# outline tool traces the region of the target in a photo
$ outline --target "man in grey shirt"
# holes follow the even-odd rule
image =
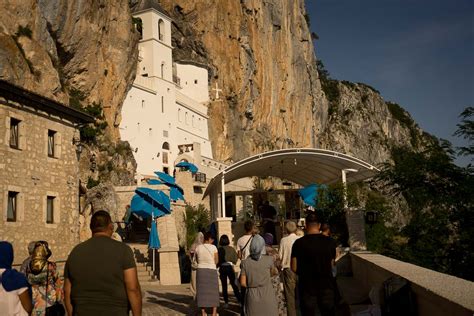
[[[71,252],[66,263],[64,277],[65,306],[69,315],[85,315],[90,316],[99,315],[103,316],[128,315],[129,306],[134,316],[141,316],[142,308],[142,298],[140,286],[137,276],[137,270],[132,251],[127,245],[112,239],[113,225],[110,215],[105,211],[97,211],[92,216],[90,225],[93,235],[90,239],[76,246]]]

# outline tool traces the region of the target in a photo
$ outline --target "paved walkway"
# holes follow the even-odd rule
[[[174,286],[152,285],[147,284],[142,286],[143,298],[143,315],[197,315],[197,309],[193,303],[193,300],[189,284],[185,284]],[[233,316],[240,315],[238,304],[232,294],[232,290],[230,290],[229,297],[230,301],[229,308],[225,309],[223,307],[224,302],[221,300],[221,305],[218,309],[218,314],[222,316],[226,315]],[[207,312],[210,314],[210,310]]]

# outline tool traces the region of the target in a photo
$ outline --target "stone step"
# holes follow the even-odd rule
[[[152,267],[147,265],[143,265],[137,264],[137,270],[138,272],[145,271],[152,271]]]
[[[148,278],[152,276],[153,272],[151,271],[137,271],[137,274],[139,278],[144,277],[148,277]]]

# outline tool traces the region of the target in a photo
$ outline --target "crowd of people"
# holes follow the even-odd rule
[[[327,225],[322,225],[316,213],[308,213],[303,237],[294,222],[289,221],[285,224],[286,236],[282,238],[277,251],[274,247],[274,234],[267,232],[260,234],[252,221],[244,222],[245,234],[238,239],[236,248],[231,246],[229,236],[221,235],[216,248],[214,234],[210,232],[199,233],[190,250],[192,265],[191,288],[197,305],[202,315],[207,315],[208,309],[215,316],[220,302],[219,279],[221,283],[224,307],[228,307],[229,301],[228,284],[232,287],[233,293],[241,308],[241,314],[249,316],[260,315],[299,315],[315,315],[317,309],[322,316],[335,314],[336,303],[339,299],[335,277],[336,246]],[[33,241],[28,246],[29,256],[24,261],[19,272],[13,269],[13,246],[7,241],[0,242],[0,309],[4,315],[71,315],[129,315],[130,310],[134,316],[142,315],[142,296],[134,257],[130,247],[112,238],[114,227],[109,214],[103,210],[93,213],[90,224],[92,238],[76,246],[69,255],[64,270],[64,283],[58,272],[56,264],[49,259],[52,253],[47,241]]]
[[[274,234],[267,232],[260,234],[252,221],[246,221],[244,225],[245,233],[237,241],[237,252],[230,244],[228,235],[222,235],[217,248],[213,244],[214,240],[210,232],[204,233],[200,243],[201,234],[197,237],[191,253],[196,273],[194,289],[197,305],[204,316],[209,308],[216,316],[219,303],[219,290],[218,278],[220,278],[224,303],[227,308],[229,300],[227,287],[230,282],[235,296],[241,307],[241,314],[249,316],[258,315],[278,316],[285,315],[300,315],[315,315],[318,309],[322,316],[334,315],[337,303],[340,299],[335,278],[336,243],[330,236],[330,230],[327,224],[322,225],[316,213],[309,213],[305,219],[306,231],[302,232],[292,220],[285,224],[286,236],[282,238],[277,251],[274,247]],[[236,276],[236,263],[240,258],[240,271]]]
[[[29,257],[24,260],[19,272],[12,268],[14,256],[12,244],[6,241],[0,241],[0,315],[15,316],[33,315],[38,316],[86,315],[90,316],[99,315],[129,315],[129,309],[136,316],[141,315],[142,305],[141,289],[138,281],[135,261],[131,248],[125,244],[112,238],[114,227],[110,215],[105,211],[97,211],[92,215],[90,226],[92,233],[92,238],[76,246],[71,252],[67,260],[64,271],[64,278],[60,277],[56,263],[50,260],[52,253],[47,241],[33,241],[28,245]]]

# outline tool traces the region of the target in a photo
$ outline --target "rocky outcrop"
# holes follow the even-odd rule
[[[208,68],[211,88],[217,84],[222,91],[218,100],[212,89],[209,107],[210,134],[215,158],[227,162],[236,161],[255,153],[268,150],[292,147],[317,147],[331,149],[354,155],[375,164],[390,159],[389,149],[394,144],[409,144],[415,148],[424,134],[404,111],[395,105],[386,103],[375,90],[364,85],[332,81],[332,90],[327,89],[326,81],[320,80],[303,0],[252,0],[230,1],[186,0],[161,0],[160,3],[173,20],[173,35],[174,57],[177,61],[198,63]],[[141,0],[99,1],[86,0],[18,1],[6,0],[0,6],[0,77],[60,101],[77,107],[100,106],[103,112],[102,126],[108,126],[95,144],[91,144],[81,160],[83,183],[98,179],[122,185],[132,184],[135,165],[132,154],[121,150],[118,140],[121,105],[135,74],[138,34],[134,31],[129,5],[135,6]],[[93,153],[96,155],[99,175],[89,169]]]
[[[71,106],[82,108],[92,105],[101,105],[103,117],[102,127],[106,126],[104,136],[98,141],[103,147],[112,148],[117,145],[121,106],[126,94],[135,75],[137,56],[138,34],[134,30],[128,1],[82,0],[73,1],[57,0],[46,1],[26,0],[21,1],[7,0],[0,3],[0,77],[11,82]],[[116,184],[130,184],[133,180],[134,168],[129,168],[126,174],[117,175],[119,179]],[[95,144],[90,144],[90,152],[84,152],[83,156],[91,157],[93,152],[101,151]],[[89,172],[89,167],[81,169],[83,176],[87,179]],[[98,154],[97,160],[108,163],[108,158]],[[125,164],[135,164],[133,159]]]
[[[376,89],[364,84],[324,79],[323,84],[325,95],[329,98],[328,117],[328,124],[319,136],[316,143],[318,147],[337,151],[348,154],[371,163],[377,165],[391,160],[391,149],[395,146],[408,146],[414,150],[418,150],[424,147],[428,142],[432,141],[432,137],[422,130],[418,126],[404,109],[397,104],[385,101]]]
[[[48,1],[40,1],[30,0],[20,1],[6,0],[0,6],[0,35],[2,39],[0,49],[0,77],[24,87],[67,104],[71,101],[85,105],[94,103],[102,105],[106,119],[110,127],[118,124],[120,109],[127,90],[135,75],[138,35],[134,31],[128,1],[101,1],[89,0],[67,1],[60,0]],[[111,136],[118,136],[114,129],[110,129]]]
[[[183,0],[164,0],[160,2],[174,20],[173,37],[174,53],[175,59],[182,61],[193,60],[207,64],[210,69],[210,84],[213,88],[217,84],[222,91],[220,100],[215,100],[215,93],[211,90],[212,100],[209,107],[210,123],[210,135],[213,145],[214,157],[227,162],[239,160],[251,154],[267,150],[294,147],[307,147],[312,145],[312,134],[326,124],[327,103],[322,95],[315,65],[315,57],[305,14],[304,0],[257,0],[233,1]]]
[[[407,144],[413,147],[419,146],[424,134],[405,111],[396,105],[389,106],[375,89],[362,84],[335,81],[318,75],[314,51],[303,1],[277,0],[216,1],[198,0],[161,0],[161,4],[173,20],[173,52],[175,60],[186,62],[191,60],[208,66],[210,70],[210,86],[214,87],[216,82],[222,91],[220,100],[216,100],[212,89],[209,109],[211,138],[215,157],[223,161],[236,161],[255,153],[277,149],[293,147],[313,147],[330,149],[353,155],[374,164],[390,160],[390,146]]]

